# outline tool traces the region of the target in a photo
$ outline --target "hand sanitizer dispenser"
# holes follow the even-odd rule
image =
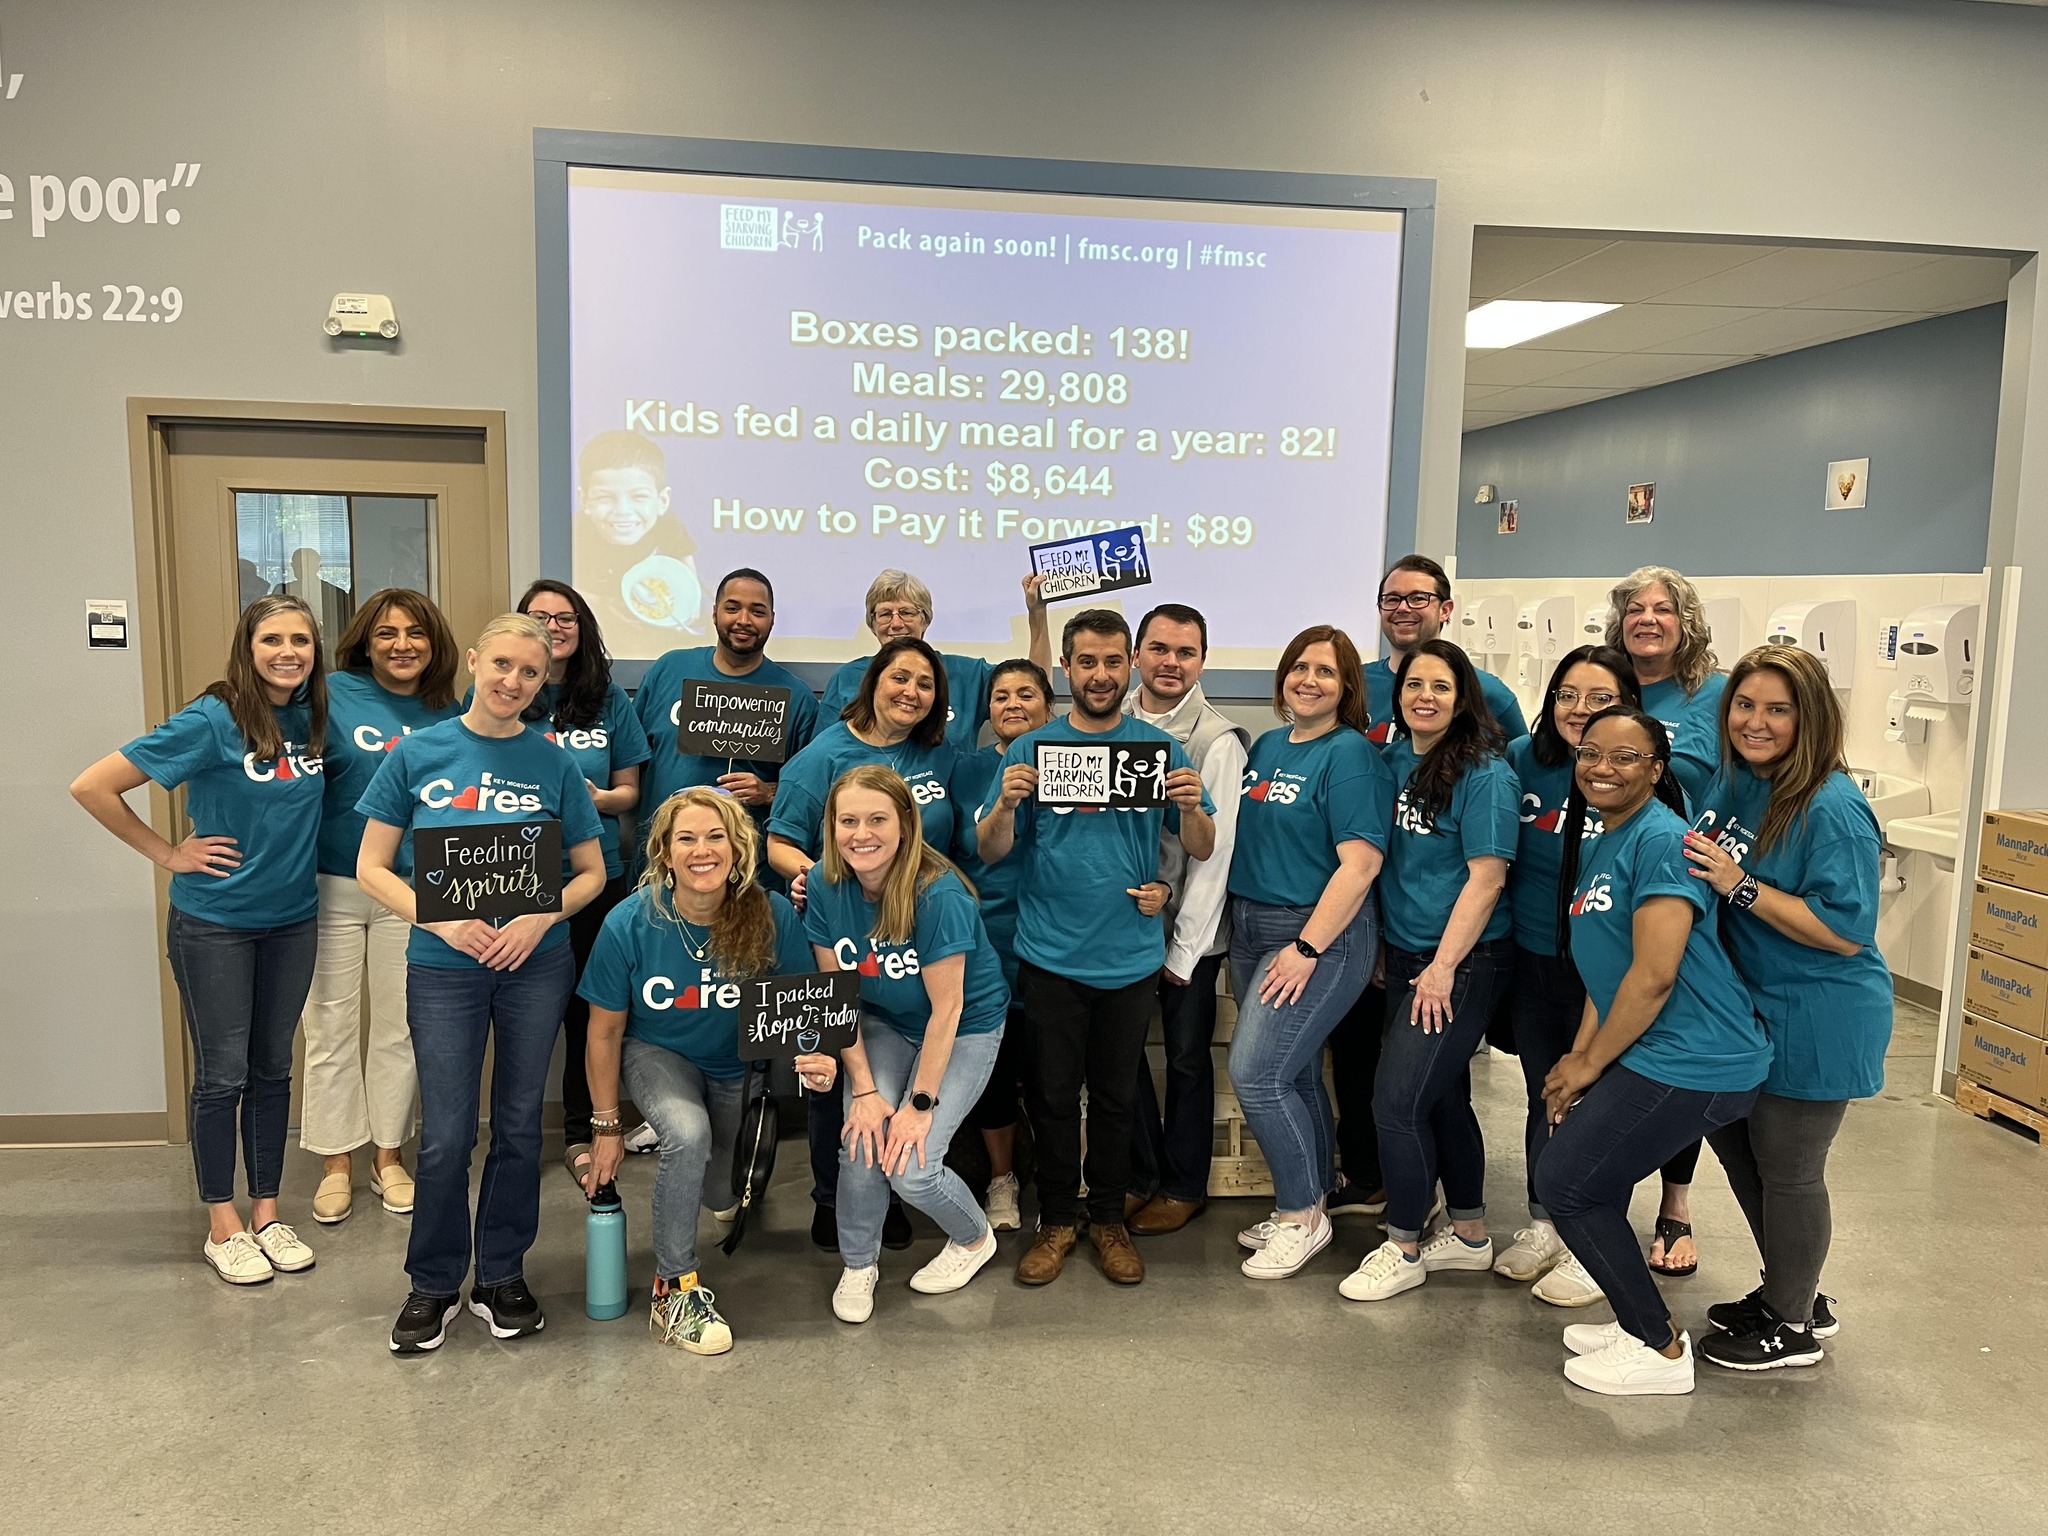
[[[1487,657],[1510,655],[1512,647],[1511,635],[1515,608],[1506,595],[1489,595],[1458,604],[1459,626],[1458,642],[1482,668]]]
[[[1712,645],[1721,667],[1727,668],[1742,654],[1741,635],[1742,606],[1739,596],[1705,598],[1703,605]]]
[[[1838,691],[1847,691],[1852,684],[1856,614],[1853,600],[1824,600],[1789,603],[1777,609],[1771,616],[1765,634],[1765,644],[1793,646],[1819,657],[1826,664],[1832,686]]]
[[[1516,687],[1524,689],[1541,689],[1557,661],[1577,642],[1571,599],[1567,596],[1554,596],[1523,605],[1516,619],[1514,644],[1517,666]]]
[[[1909,699],[1941,704],[1969,701],[1973,693],[1979,618],[1978,604],[1947,603],[1922,606],[1909,613],[1901,627],[1898,646],[1900,691]]]
[[[1585,610],[1581,626],[1581,644],[1606,644],[1606,634],[1612,611],[1611,605],[1602,603],[1592,606]]]

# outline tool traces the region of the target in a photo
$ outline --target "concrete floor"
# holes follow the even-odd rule
[[[938,1243],[927,1225],[909,1254],[887,1256],[875,1320],[852,1330],[829,1316],[837,1260],[809,1247],[800,1142],[786,1142],[766,1220],[732,1261],[710,1251],[704,1270],[736,1330],[736,1351],[711,1361],[655,1346],[646,1331],[643,1290],[625,1320],[595,1325],[581,1314],[581,1203],[557,1164],[549,1165],[542,1237],[527,1271],[551,1318],[543,1337],[501,1346],[465,1313],[437,1357],[394,1360],[385,1337],[401,1300],[405,1223],[367,1202],[340,1228],[316,1228],[307,1211],[317,1160],[294,1150],[286,1205],[321,1256],[316,1271],[233,1291],[202,1267],[189,1168],[181,1149],[0,1153],[0,1527],[7,1530],[528,1531],[1174,1531],[1257,1524],[1269,1530],[1355,1531],[1392,1507],[1429,1532],[2030,1532],[2048,1529],[2044,1153],[2025,1138],[1926,1096],[1932,1021],[1903,1008],[1887,1094],[1853,1110],[1833,1162],[1837,1238],[1827,1282],[1845,1323],[1820,1369],[1740,1377],[1701,1365],[1699,1391],[1686,1399],[1608,1400],[1569,1387],[1560,1375],[1562,1314],[1490,1275],[1448,1276],[1384,1305],[1349,1305],[1333,1289],[1375,1237],[1358,1221],[1301,1277],[1275,1285],[1241,1277],[1233,1231],[1264,1213],[1253,1201],[1220,1202],[1184,1234],[1146,1244],[1150,1278],[1134,1291],[1110,1287],[1085,1255],[1050,1289],[1024,1291],[1008,1275],[1021,1239],[964,1293],[917,1298],[902,1283]],[[1755,1283],[1751,1242],[1710,1154],[1694,1198],[1703,1267],[1668,1291],[1683,1322]],[[1519,1216],[1519,1065],[1497,1056],[1476,1070],[1503,1238]],[[636,1273],[646,1274],[650,1160],[633,1160],[626,1178]]]

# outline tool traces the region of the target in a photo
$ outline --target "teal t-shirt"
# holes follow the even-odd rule
[[[585,781],[572,758],[557,749],[539,729],[528,725],[518,736],[499,738],[480,736],[457,717],[402,738],[386,756],[356,807],[364,817],[402,829],[401,852],[407,869],[412,868],[412,838],[418,829],[548,819],[560,821],[564,881],[571,877],[570,854],[581,843],[600,840],[602,828]],[[411,963],[442,969],[466,969],[480,964],[422,926],[412,928],[406,956]],[[567,922],[551,924],[535,953],[568,942]]]
[[[719,970],[711,959],[707,934],[693,928],[688,943],[676,920],[659,909],[651,892],[643,885],[607,914],[578,984],[578,995],[595,1007],[627,1014],[626,1035],[684,1056],[709,1078],[734,1079],[747,1069],[737,1052],[739,1013],[744,1001],[744,982],[765,975],[807,974],[817,969],[800,918],[784,895],[769,893],[776,929],[776,951],[772,969],[749,978],[733,977]],[[691,944],[706,951],[700,960]]]
[[[1570,910],[1570,953],[1603,1023],[1633,959],[1633,921],[1636,910],[1651,897],[1676,896],[1690,903],[1695,915],[1672,991],[1653,1024],[1619,1057],[1619,1065],[1667,1086],[1706,1092],[1743,1092],[1764,1082],[1773,1048],[1716,933],[1717,900],[1682,855],[1686,821],[1654,799],[1633,816],[1585,846],[1583,871]]]
[[[913,934],[906,943],[883,943],[871,937],[879,907],[864,895],[857,878],[834,882],[823,879],[821,869],[807,887],[804,926],[810,942],[835,954],[841,968],[859,971],[862,1006],[914,1045],[922,1045],[932,1009],[922,976],[923,967],[956,955],[964,955],[963,1000],[957,1035],[993,1033],[1005,1026],[1009,995],[999,959],[984,930],[977,904],[957,875],[948,870],[918,894]]]
[[[287,926],[314,917],[319,906],[315,876],[325,783],[322,758],[310,752],[311,721],[303,687],[292,703],[274,709],[287,749],[278,759],[254,759],[226,703],[204,694],[152,731],[120,749],[135,768],[167,790],[187,786],[187,813],[196,835],[232,837],[241,862],[230,874],[178,873],[170,878],[170,904],[189,916],[229,928],[258,929]]]
[[[1364,667],[1370,722],[1369,739],[1383,748],[1394,739],[1394,684],[1397,666],[1390,658],[1379,658]],[[1519,702],[1513,690],[1506,682],[1490,672],[1475,668],[1488,707],[1507,739],[1511,740],[1528,735],[1528,728]]]
[[[1519,834],[1515,859],[1509,873],[1508,896],[1515,942],[1520,948],[1541,956],[1557,956],[1561,948],[1557,924],[1560,900],[1565,802],[1573,783],[1573,765],[1570,757],[1556,767],[1546,767],[1534,757],[1533,735],[1509,743],[1505,756],[1519,783]],[[1588,806],[1582,832],[1582,847],[1603,830],[1600,813]]]
[[[1721,935],[1771,1039],[1773,1058],[1764,1090],[1779,1097],[1833,1102],[1871,1096],[1881,1091],[1894,1014],[1892,978],[1875,944],[1882,837],[1868,802],[1845,773],[1833,773],[1774,846],[1757,853],[1771,783],[1737,762],[1712,782],[1704,799],[1702,832],[1725,845],[1760,883],[1798,897],[1827,928],[1861,948],[1849,957],[1810,947],[1779,932],[1754,912],[1728,909],[1721,916]]]
[[[554,723],[554,706],[558,691],[553,684],[544,685],[538,700],[538,728],[558,746],[569,752],[587,783],[609,789],[614,771],[647,763],[653,755],[646,732],[626,692],[615,683],[609,686],[601,718],[589,727],[560,726]],[[601,841],[608,880],[619,878],[626,870],[622,855],[620,817],[601,814]],[[643,805],[659,804],[642,800]]]
[[[991,664],[975,657],[941,653],[940,660],[947,674],[949,706],[945,740],[962,752],[975,749],[988,718],[987,711]],[[856,698],[872,657],[859,657],[845,663],[830,676],[820,702],[825,720],[838,719],[845,707]]]
[[[1385,853],[1391,832],[1394,781],[1379,751],[1359,732],[1343,725],[1305,743],[1293,743],[1286,725],[1264,733],[1253,743],[1240,800],[1228,882],[1231,895],[1271,906],[1314,907],[1338,865],[1337,846],[1346,841],[1364,841]]]
[[[1727,680],[1726,673],[1711,674],[1696,693],[1688,696],[1674,677],[1641,688],[1644,711],[1664,724],[1672,745],[1672,770],[1684,792],[1691,812],[1696,815],[1702,805],[1702,796],[1720,768],[1719,720],[1722,698]]]
[[[1387,861],[1378,882],[1386,942],[1413,953],[1427,954],[1437,947],[1469,875],[1468,861],[1480,857],[1514,858],[1517,848],[1519,791],[1514,774],[1502,758],[1490,754],[1468,767],[1460,778],[1447,807],[1427,827],[1410,805],[1408,785],[1419,759],[1409,738],[1399,736],[1383,753],[1396,793]],[[1497,900],[1478,942],[1487,942],[1506,937],[1512,929],[1511,904],[1504,898]]]
[[[955,840],[952,855],[979,894],[983,925],[1002,962],[1004,978],[1014,997],[1017,981],[1015,942],[1017,919],[1017,888],[1023,869],[1022,861],[1009,857],[992,866],[983,863],[979,856],[977,828],[979,819],[995,798],[1002,747],[991,746],[957,754],[948,793],[954,804]]]
[[[326,797],[319,839],[318,866],[320,873],[354,878],[364,821],[355,806],[386,754],[401,737],[460,714],[464,706],[453,701],[439,709],[428,709],[417,696],[390,694],[367,672],[338,672],[328,676],[329,715],[325,769]],[[397,869],[401,875],[409,874],[409,864]]]
[[[821,856],[825,802],[832,786],[848,769],[868,763],[885,763],[905,779],[917,804],[926,842],[942,853],[953,847],[955,809],[949,793],[956,752],[945,740],[933,749],[920,746],[907,739],[884,749],[862,741],[844,721],[828,724],[804,750],[786,764],[766,830],[786,838],[814,859]]]
[[[738,676],[722,673],[715,664],[715,645],[669,651],[649,667],[635,695],[635,707],[652,752],[638,812],[644,825],[664,800],[679,790],[700,785],[713,785],[730,770],[752,771],[764,780],[778,780],[784,765],[769,763],[729,764],[727,759],[683,755],[676,748],[677,717],[685,680],[711,680],[790,689],[792,714],[784,761],[797,755],[815,736],[819,719],[816,698],[807,684],[765,657],[754,671]],[[766,818],[756,809],[757,824]]]
[[[1091,987],[1111,989],[1133,984],[1163,967],[1166,943],[1161,915],[1143,916],[1128,891],[1159,878],[1160,841],[1164,832],[1179,833],[1180,817],[1177,807],[1144,808],[1042,807],[1028,798],[1015,811],[1015,844],[1003,862],[1020,861],[1016,951],[1020,960]],[[1123,714],[1108,732],[1079,731],[1065,716],[1017,738],[1004,753],[991,784],[1012,764],[1034,765],[1037,742],[1100,744],[1121,741],[1169,743],[1169,769],[1193,766],[1177,741],[1154,727]],[[1213,814],[1214,807],[1205,789],[1201,808]]]

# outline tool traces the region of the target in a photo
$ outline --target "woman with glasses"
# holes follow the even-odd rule
[[[1629,1225],[1628,1204],[1636,1184],[1678,1149],[1748,1114],[1769,1067],[1772,1049],[1716,933],[1716,904],[1685,864],[1687,824],[1670,766],[1670,743],[1659,721],[1639,709],[1620,704],[1593,717],[1583,729],[1562,833],[1569,946],[1588,992],[1578,1037],[1545,1081],[1546,1103],[1555,1132],[1537,1169],[1537,1193],[1565,1242],[1612,1302],[1616,1321],[1566,1327],[1567,1380],[1602,1395],[1679,1395],[1694,1389],[1693,1355],[1689,1336],[1675,1328]],[[1599,813],[1605,830],[1582,848],[1580,833],[1588,811]]]

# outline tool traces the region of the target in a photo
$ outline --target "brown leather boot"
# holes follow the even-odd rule
[[[1045,1285],[1056,1279],[1062,1271],[1066,1257],[1076,1245],[1077,1235],[1074,1226],[1039,1227],[1032,1242],[1018,1263],[1016,1277],[1020,1283],[1033,1286]]]
[[[1206,1201],[1186,1201],[1160,1194],[1149,1201],[1133,1216],[1127,1219],[1128,1230],[1135,1236],[1162,1235],[1178,1231],[1206,1208]]]
[[[1091,1225],[1091,1234],[1107,1278],[1120,1285],[1136,1285],[1144,1280],[1144,1264],[1132,1242],[1128,1229],[1122,1224],[1096,1224]]]

